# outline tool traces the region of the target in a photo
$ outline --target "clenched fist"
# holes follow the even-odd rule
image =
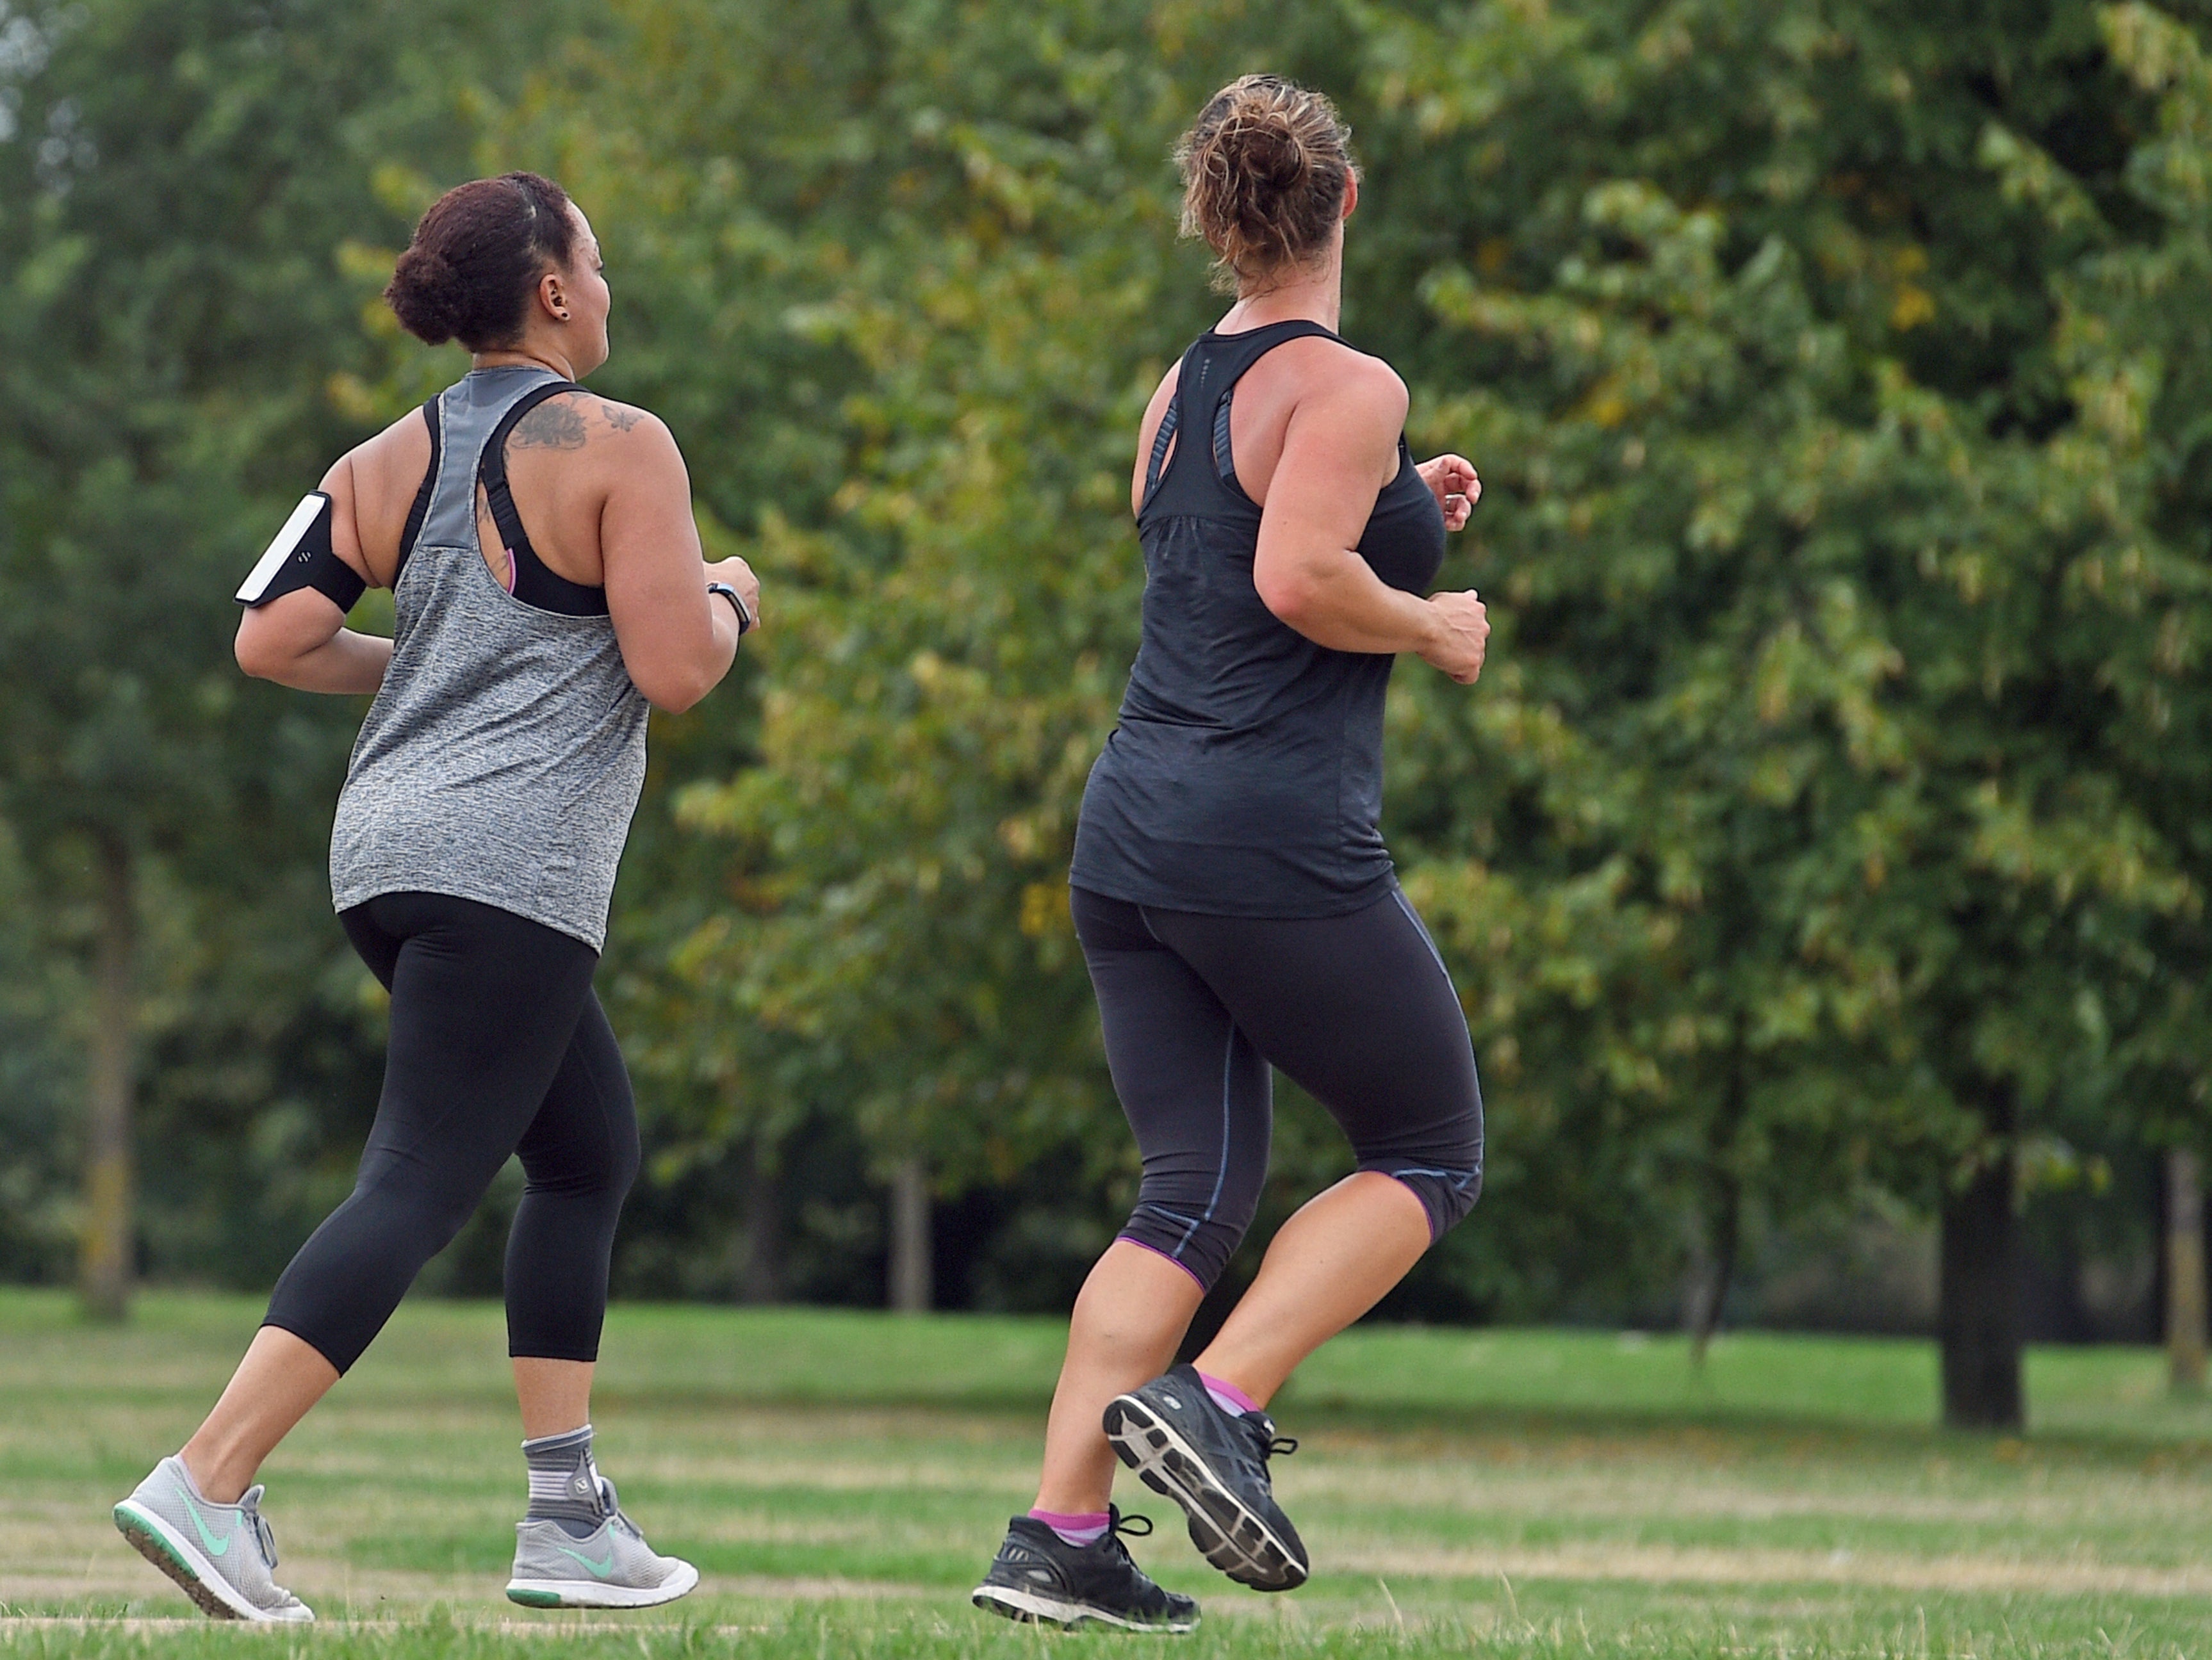
[[[1482,670],[1490,627],[1485,606],[1474,591],[1437,593],[1429,599],[1435,623],[1433,638],[1419,652],[1423,658],[1462,685],[1474,682]]]

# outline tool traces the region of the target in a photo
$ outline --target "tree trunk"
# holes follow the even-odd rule
[[[2178,1394],[2201,1391],[2205,1383],[2207,1333],[2206,1269],[2202,1189],[2198,1163],[2195,1153],[2177,1148],[2166,1154],[2166,1338],[2172,1386]]]
[[[2008,1087],[1994,1095],[1983,1117],[1992,1144],[1963,1190],[1946,1190],[1941,1215],[1940,1329],[1944,1424],[1955,1428],[2018,1430],[2023,1425],[2021,1284],[2022,1257],[2015,1199],[2016,1178],[2015,1112]]]
[[[131,852],[121,842],[104,838],[97,843],[99,921],[95,953],[94,1015],[84,1135],[83,1221],[80,1241],[79,1293],[85,1313],[95,1319],[115,1321],[126,1317],[131,1284],[134,1233],[132,1143],[135,913],[135,872]]]
[[[927,1312],[933,1303],[933,1247],[927,1163],[918,1155],[902,1161],[894,1173],[891,1185],[888,1281],[890,1306],[898,1313]]]
[[[1695,1263],[1686,1314],[1692,1367],[1701,1371],[1721,1320],[1725,1299],[1731,1286],[1739,1251],[1741,1200],[1738,1184],[1732,1176],[1723,1175],[1715,1179],[1711,1213],[1705,1221],[1710,1233]]]
[[[738,1285],[740,1301],[750,1304],[769,1304],[778,1301],[781,1293],[781,1205],[773,1147],[763,1136],[751,1138],[744,1185],[745,1208],[742,1260]]]
[[[1739,1255],[1741,1203],[1741,1184],[1731,1163],[1747,1106],[1747,1016],[1741,1008],[1736,1011],[1722,1109],[1709,1127],[1706,1150],[1706,1195],[1700,1239],[1685,1312],[1692,1368],[1702,1372],[1711,1341],[1717,1333]]]

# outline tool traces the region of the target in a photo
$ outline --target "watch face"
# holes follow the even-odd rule
[[[752,621],[749,609],[735,589],[729,585],[718,582],[708,585],[708,593],[724,595],[728,598],[737,615],[741,637],[750,627]]]

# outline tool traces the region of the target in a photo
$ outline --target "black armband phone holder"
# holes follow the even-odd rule
[[[331,600],[342,612],[349,612],[366,590],[366,581],[335,554],[332,539],[332,497],[318,490],[303,498],[234,597],[240,603],[254,609],[301,588],[313,588]]]

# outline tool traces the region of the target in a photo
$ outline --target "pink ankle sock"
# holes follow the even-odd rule
[[[1260,1405],[1234,1384],[1200,1372],[1198,1374],[1215,1403],[1224,1411],[1241,1415],[1260,1410]]]
[[[1044,1523],[1067,1545],[1077,1548],[1089,1547],[1105,1536],[1110,1525],[1110,1512],[1062,1514],[1034,1508],[1028,1513],[1030,1518]]]

